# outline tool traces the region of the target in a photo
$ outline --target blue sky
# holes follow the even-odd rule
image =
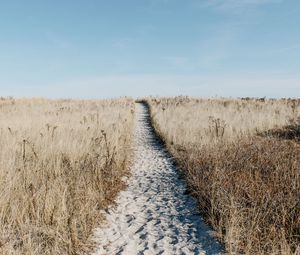
[[[0,0],[0,95],[9,96],[43,96],[55,98],[67,97],[84,98],[99,98],[125,96],[161,95],[165,96],[180,95],[187,95],[208,97],[215,96],[234,96],[300,97],[300,1],[296,0],[117,0]]]

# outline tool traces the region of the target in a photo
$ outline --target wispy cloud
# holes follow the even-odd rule
[[[201,1],[201,2],[200,6],[204,7],[208,7],[220,12],[232,14],[241,14],[245,13],[245,11],[253,10],[261,6],[269,4],[277,4],[282,2],[284,0],[204,0],[206,1]]]
[[[231,27],[226,24],[223,24],[216,27],[209,37],[201,40],[198,44],[197,48],[195,51],[197,54],[197,65],[201,68],[207,69],[216,68],[224,64],[224,61],[231,57],[234,53],[234,49],[236,44],[236,41],[239,35],[239,30],[235,28]]]
[[[183,68],[187,67],[190,63],[190,59],[186,57],[182,56],[165,56],[167,57],[162,57],[160,58],[163,62],[172,67],[177,68]]]
[[[204,2],[206,3],[206,5],[222,9],[230,9],[239,8],[253,6],[259,6],[267,4],[271,4],[278,3],[282,2],[282,0],[208,0]]]
[[[183,75],[129,75],[109,76],[91,77],[55,83],[49,82],[43,85],[39,84],[36,85],[30,84],[22,86],[12,85],[9,87],[0,84],[0,91],[1,95],[24,96],[40,96],[56,98],[107,98],[123,96],[136,97],[152,95],[168,96],[185,95],[204,97],[222,96],[227,97],[231,96],[236,97],[252,96],[261,97],[265,96],[270,97],[300,97],[300,78],[273,77],[269,78],[261,77],[255,78],[248,76],[239,77],[235,76],[205,76],[195,75],[191,76]]]
[[[134,40],[132,39],[134,38],[125,37],[124,38],[120,38],[116,40],[113,41],[111,45],[113,48],[120,49],[125,49],[132,44]]]
[[[46,32],[45,35],[46,40],[52,44],[60,48],[65,49],[73,47],[74,45],[71,41],[67,39],[63,36],[59,35],[56,33],[50,32]]]
[[[154,33],[156,31],[156,27],[152,24],[143,24],[139,25],[139,26],[136,31],[137,35],[142,36],[148,35]]]
[[[294,44],[278,49],[277,52],[284,52],[298,50],[300,49],[300,43],[298,44]]]

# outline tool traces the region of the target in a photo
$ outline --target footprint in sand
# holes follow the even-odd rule
[[[151,125],[148,106],[139,102],[136,107],[135,156],[135,162],[131,170],[132,176],[127,180],[128,186],[127,190],[121,192],[117,200],[117,207],[109,210],[109,216],[107,219],[106,225],[96,230],[95,238],[100,248],[92,255],[113,255],[117,254],[128,255],[144,255],[148,254],[152,255],[161,254],[179,255],[188,254],[204,255],[223,254],[222,246],[212,237],[212,231],[203,221],[199,215],[195,215],[197,211],[197,205],[193,198],[186,193],[186,187],[184,182],[180,176],[171,158],[159,141]]]

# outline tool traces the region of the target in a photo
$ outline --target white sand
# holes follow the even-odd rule
[[[217,241],[213,239],[211,230],[203,221],[198,213],[196,204],[193,198],[186,194],[186,187],[179,175],[169,155],[159,143],[149,123],[150,119],[148,110],[146,106],[142,104],[137,104],[136,109],[137,113],[136,122],[135,162],[131,170],[132,175],[128,180],[128,187],[126,191],[121,192],[117,200],[117,207],[108,210],[106,225],[96,230],[95,238],[99,245],[99,249],[93,255],[100,255],[127,254],[132,255],[153,254],[222,254],[222,250],[221,246]]]

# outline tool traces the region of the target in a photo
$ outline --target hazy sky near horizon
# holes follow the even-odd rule
[[[300,97],[300,0],[113,0],[0,0],[0,96],[32,96],[90,98],[129,96],[159,95],[163,96],[186,95],[209,97],[214,96],[234,96]]]

